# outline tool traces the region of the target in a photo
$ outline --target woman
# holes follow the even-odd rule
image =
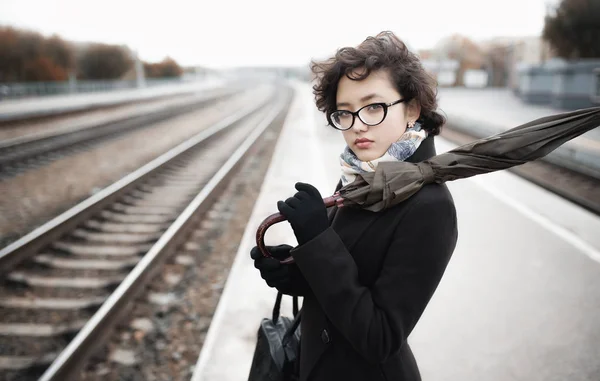
[[[283,265],[276,260],[262,257],[256,247],[252,249],[251,255],[266,282],[284,293],[304,297],[301,325],[300,380],[379,380],[410,381],[422,379],[407,340],[438,286],[458,240],[455,206],[449,190],[442,184],[427,185],[406,201],[377,213],[354,207],[326,209],[318,191],[311,184],[297,183],[295,195],[277,204],[279,210],[288,220],[297,238],[298,247],[283,245],[268,248],[276,258],[294,257],[295,264]],[[361,172],[374,171],[379,162],[399,160],[418,162],[435,156],[433,137],[439,133],[445,119],[435,112],[437,106],[435,85],[417,59],[393,33],[386,32],[367,39],[356,48],[342,48],[330,60],[310,65],[317,81],[314,90],[317,108],[326,114],[329,124],[341,131],[347,144],[340,156],[341,177],[337,189],[352,182]]]

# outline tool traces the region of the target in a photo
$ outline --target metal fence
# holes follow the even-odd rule
[[[74,80],[68,81],[46,82],[16,83],[0,83],[0,99],[15,99],[31,97],[66,94],[83,93],[102,92],[118,90],[131,89],[139,87],[152,87],[156,86],[189,82],[191,79],[184,77],[179,78],[157,79],[146,79],[140,84],[135,80],[78,81]]]

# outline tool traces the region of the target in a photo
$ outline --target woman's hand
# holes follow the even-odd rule
[[[277,205],[280,213],[286,217],[292,228],[299,244],[302,245],[316,237],[328,228],[329,224],[326,207],[319,192],[314,186],[304,183],[296,183],[295,187],[299,191],[292,197],[288,198],[285,202],[279,201]]]
[[[264,257],[256,245],[251,251],[251,257],[254,261],[254,265],[260,272],[262,277],[270,287],[276,287],[288,281],[288,266],[280,263],[280,260],[287,258],[292,247],[292,246],[283,244],[285,245],[273,246],[265,246],[273,258]]]
[[[283,244],[276,246],[266,246],[273,258],[264,257],[256,245],[251,251],[251,257],[254,261],[254,265],[260,272],[261,276],[269,286],[277,289],[282,293],[295,296],[304,296],[311,290],[298,268],[296,264],[281,264],[280,260],[290,257],[289,253],[293,246]]]

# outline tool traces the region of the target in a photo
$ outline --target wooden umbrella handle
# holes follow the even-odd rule
[[[264,240],[265,235],[268,228],[275,224],[287,220],[281,213],[274,213],[263,220],[259,226],[257,230],[256,237],[256,241],[257,245],[263,256],[269,258],[274,258],[269,252],[266,247]],[[336,205],[339,207],[343,207],[343,199],[337,192],[333,195],[325,198],[323,200],[326,208]],[[291,256],[280,261],[280,263],[285,264],[289,264],[295,262]]]

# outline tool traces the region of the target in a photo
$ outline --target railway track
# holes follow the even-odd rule
[[[234,92],[230,90],[223,90],[215,95],[195,97],[176,104],[171,107],[160,109],[154,112],[135,115],[92,126],[54,133],[42,133],[0,141],[0,181],[14,176],[25,171],[41,166],[68,155],[87,150],[105,141],[116,138],[136,130],[149,127],[154,124],[182,114],[194,111],[201,107],[208,107],[217,102],[232,96]]]
[[[0,251],[0,276],[3,281],[0,290],[0,380],[33,380],[63,380],[74,379],[89,356],[104,343],[112,328],[129,310],[131,302],[144,288],[161,265],[186,239],[232,177],[252,146],[270,126],[282,122],[291,98],[291,90],[284,87],[263,103],[249,106],[197,135],[98,193]]]

